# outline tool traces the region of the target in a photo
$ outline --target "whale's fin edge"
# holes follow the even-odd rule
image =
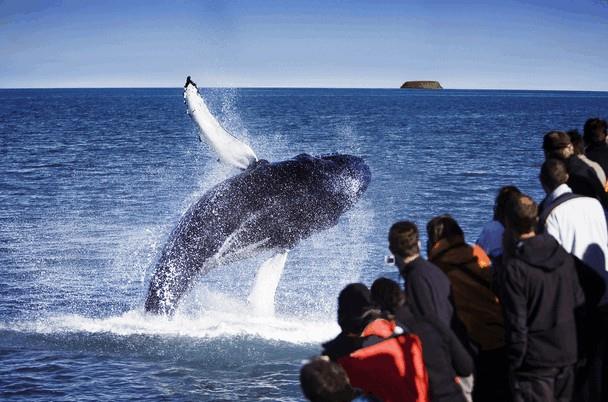
[[[289,249],[274,255],[262,263],[256,274],[250,293],[247,299],[249,304],[252,308],[254,314],[262,316],[273,316],[275,311],[275,299],[276,291],[282,275],[289,251]]]
[[[200,94],[195,83],[188,77],[184,89],[184,98],[187,108],[187,112],[197,127],[199,132],[199,139],[209,144],[219,157],[220,161],[240,169],[245,170],[259,159],[251,148],[246,144],[238,139],[224,128],[211,113]]]

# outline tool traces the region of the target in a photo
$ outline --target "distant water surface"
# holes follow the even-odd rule
[[[244,302],[260,259],[244,261],[203,276],[173,319],[147,317],[141,312],[147,283],[159,251],[179,218],[206,189],[235,173],[219,164],[207,146],[200,143],[184,106],[180,89],[57,89],[49,90],[0,90],[0,399],[31,400],[301,400],[297,374],[302,361],[319,352],[321,343],[339,332],[335,320],[336,295],[345,284],[359,279],[369,284],[379,275],[395,275],[395,268],[383,264],[388,226],[397,219],[415,220],[423,230],[430,217],[449,212],[461,223],[469,241],[474,241],[483,223],[491,217],[496,189],[513,183],[538,200],[543,196],[537,178],[542,158],[542,134],[549,130],[579,128],[589,116],[608,116],[608,93],[519,91],[304,89],[202,89],[210,107],[228,129],[251,145],[260,158],[278,161],[303,153],[320,154],[340,152],[364,156],[374,176],[364,199],[333,228],[303,242],[291,252],[278,290],[276,318],[254,317]]]

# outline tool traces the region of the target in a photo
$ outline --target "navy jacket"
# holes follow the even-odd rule
[[[447,326],[451,326],[454,314],[454,307],[452,297],[451,285],[447,275],[436,266],[419,256],[418,258],[406,265],[401,272],[401,274],[405,282],[405,290],[409,305],[414,315],[419,316],[429,316],[434,317],[440,322]]]

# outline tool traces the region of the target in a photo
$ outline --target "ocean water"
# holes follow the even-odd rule
[[[608,116],[608,93],[456,90],[432,91],[333,89],[202,89],[206,101],[224,126],[251,145],[259,157],[276,162],[304,152],[315,154],[341,152],[364,156],[374,175],[365,197],[332,228],[303,241],[291,251],[277,292],[275,317],[253,316],[245,300],[261,259],[255,258],[226,266],[200,278],[173,319],[143,315],[143,301],[155,259],[180,216],[205,190],[236,172],[219,164],[207,146],[198,141],[195,129],[185,111],[181,89],[170,89],[98,89],[0,90],[0,399],[35,400],[301,400],[297,374],[302,361],[318,353],[322,342],[336,335],[335,311],[337,294],[346,283],[360,280],[369,284],[380,275],[396,276],[395,268],[384,264],[387,229],[397,219],[415,220],[421,228],[436,214],[451,213],[461,224],[469,241],[474,241],[484,223],[491,218],[495,192],[501,185],[514,184],[538,200],[543,196],[537,177],[542,158],[542,134],[548,130],[580,128],[588,116]]]

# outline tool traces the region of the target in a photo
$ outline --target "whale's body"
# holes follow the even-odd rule
[[[315,233],[336,225],[341,215],[353,206],[366,190],[371,178],[370,169],[360,157],[339,154],[316,157],[304,154],[285,161],[273,163],[258,159],[247,146],[236,149],[242,154],[235,159],[238,164],[251,161],[245,171],[213,187],[192,205],[176,226],[162,252],[151,280],[145,304],[146,311],[161,314],[172,314],[183,295],[188,291],[196,277],[228,262],[246,258],[263,251],[270,251],[278,255],[292,248],[301,240]],[[227,139],[220,136],[212,140],[221,145]],[[279,271],[276,283],[280,277]]]

